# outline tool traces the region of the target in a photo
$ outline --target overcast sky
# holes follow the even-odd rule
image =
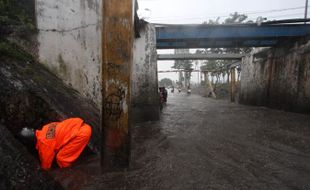
[[[255,21],[260,16],[265,17],[269,20],[278,20],[292,18],[304,18],[304,9],[306,0],[233,0],[138,0],[139,5],[139,9],[138,13],[140,18],[143,18],[151,23],[198,24],[210,19],[214,20],[219,16],[221,22],[227,18],[230,13],[237,12],[248,15],[249,19]],[[158,63],[158,70],[169,70],[173,62],[169,61],[161,62]],[[176,74],[159,74],[159,79],[166,77],[169,77],[176,81]]]
[[[201,23],[206,20],[220,18],[224,19],[228,17],[230,13],[237,12],[247,14],[253,21],[259,16],[267,17],[269,20],[278,19],[304,17],[304,12],[305,0],[235,0],[138,0],[139,6],[139,16],[142,17],[151,22],[160,23]]]

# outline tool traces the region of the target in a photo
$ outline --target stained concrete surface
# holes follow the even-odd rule
[[[131,106],[132,120],[138,122],[153,121],[157,121],[159,118],[159,96],[157,96],[158,90],[157,62],[156,42],[155,27],[152,25],[142,20],[139,21],[140,29],[139,33],[140,37],[134,40],[132,73],[131,96]]]
[[[77,91],[66,85],[58,78],[44,67],[44,66],[29,58],[25,60],[19,60],[11,58],[5,55],[0,55],[0,82],[1,86],[0,91],[0,124],[5,126],[16,136],[24,126],[36,129],[40,128],[45,124],[50,122],[62,120],[69,117],[81,117],[84,121],[92,126],[93,131],[89,146],[93,151],[99,153],[100,145],[100,131],[99,127],[100,123],[100,112],[98,108],[93,102],[86,98],[81,96]]]
[[[310,42],[308,38],[305,38],[293,43],[289,42],[273,48],[257,48],[244,58],[241,67],[241,79],[240,102],[244,104],[252,105],[265,106],[277,109],[282,109],[302,113],[310,114],[310,86],[310,47]]]
[[[73,168],[63,171],[57,170],[53,172],[61,180],[67,189],[230,189],[279,189],[283,190],[290,189],[310,189],[310,116],[274,110],[262,107],[255,107],[239,105],[230,103],[226,100],[215,100],[198,96],[174,93],[169,95],[168,102],[162,113],[161,120],[157,122],[149,122],[135,125],[134,129],[132,147],[133,148],[131,170],[124,172],[118,172],[100,175],[98,158],[92,157],[89,161],[76,164]]]

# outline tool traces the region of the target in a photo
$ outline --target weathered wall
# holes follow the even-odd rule
[[[100,112],[97,106],[87,98],[81,96],[80,93],[64,84],[62,80],[57,77],[49,71],[42,65],[32,59],[31,56],[22,51],[17,47],[7,43],[6,47],[9,47],[11,54],[0,54],[0,124],[5,126],[15,135],[19,133],[23,127],[28,127],[36,129],[40,129],[44,124],[55,121],[60,121],[66,118],[73,117],[79,117],[83,118],[85,122],[92,126],[93,131],[89,146],[93,151],[98,153],[100,148]]]
[[[100,77],[101,75],[101,30],[102,0],[79,0],[75,1],[67,0],[52,1],[48,0],[36,0],[36,12],[37,26],[39,31],[38,38],[39,45],[38,49],[40,62],[46,65],[50,70],[56,74],[66,83],[70,85],[84,96],[92,100],[98,105],[100,105],[101,99],[100,91],[101,85]]]
[[[142,27],[140,31],[140,38],[136,38],[134,42],[134,54],[133,58],[132,79],[132,113],[133,121],[139,122],[151,120],[155,120],[159,119],[159,106],[157,68],[157,60],[156,45],[155,28],[150,24],[146,23]]]
[[[310,113],[310,42],[306,43],[297,42],[294,44],[287,44],[280,47],[266,49],[256,49],[250,56],[246,57],[243,61],[241,75],[241,84],[240,103],[266,106],[291,111]]]

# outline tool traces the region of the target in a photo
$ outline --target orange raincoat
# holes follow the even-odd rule
[[[44,169],[50,169],[54,158],[56,154],[57,163],[61,168],[68,167],[77,159],[85,147],[88,143],[91,135],[91,127],[85,123],[82,119],[78,118],[71,118],[65,120],[61,122],[54,122],[43,126],[42,130],[36,130],[36,134],[37,142],[36,147],[38,151],[41,163],[41,167]]]

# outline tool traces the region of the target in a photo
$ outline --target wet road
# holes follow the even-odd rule
[[[132,164],[130,171],[121,173],[112,173],[102,176],[93,174],[77,186],[69,189],[193,189],[279,189],[310,189],[310,115],[306,115],[284,112],[261,107],[244,106],[230,103],[226,100],[215,100],[194,95],[177,94],[169,95],[167,106],[162,111],[161,121],[135,125],[133,141]],[[83,168],[82,164],[74,169]]]

